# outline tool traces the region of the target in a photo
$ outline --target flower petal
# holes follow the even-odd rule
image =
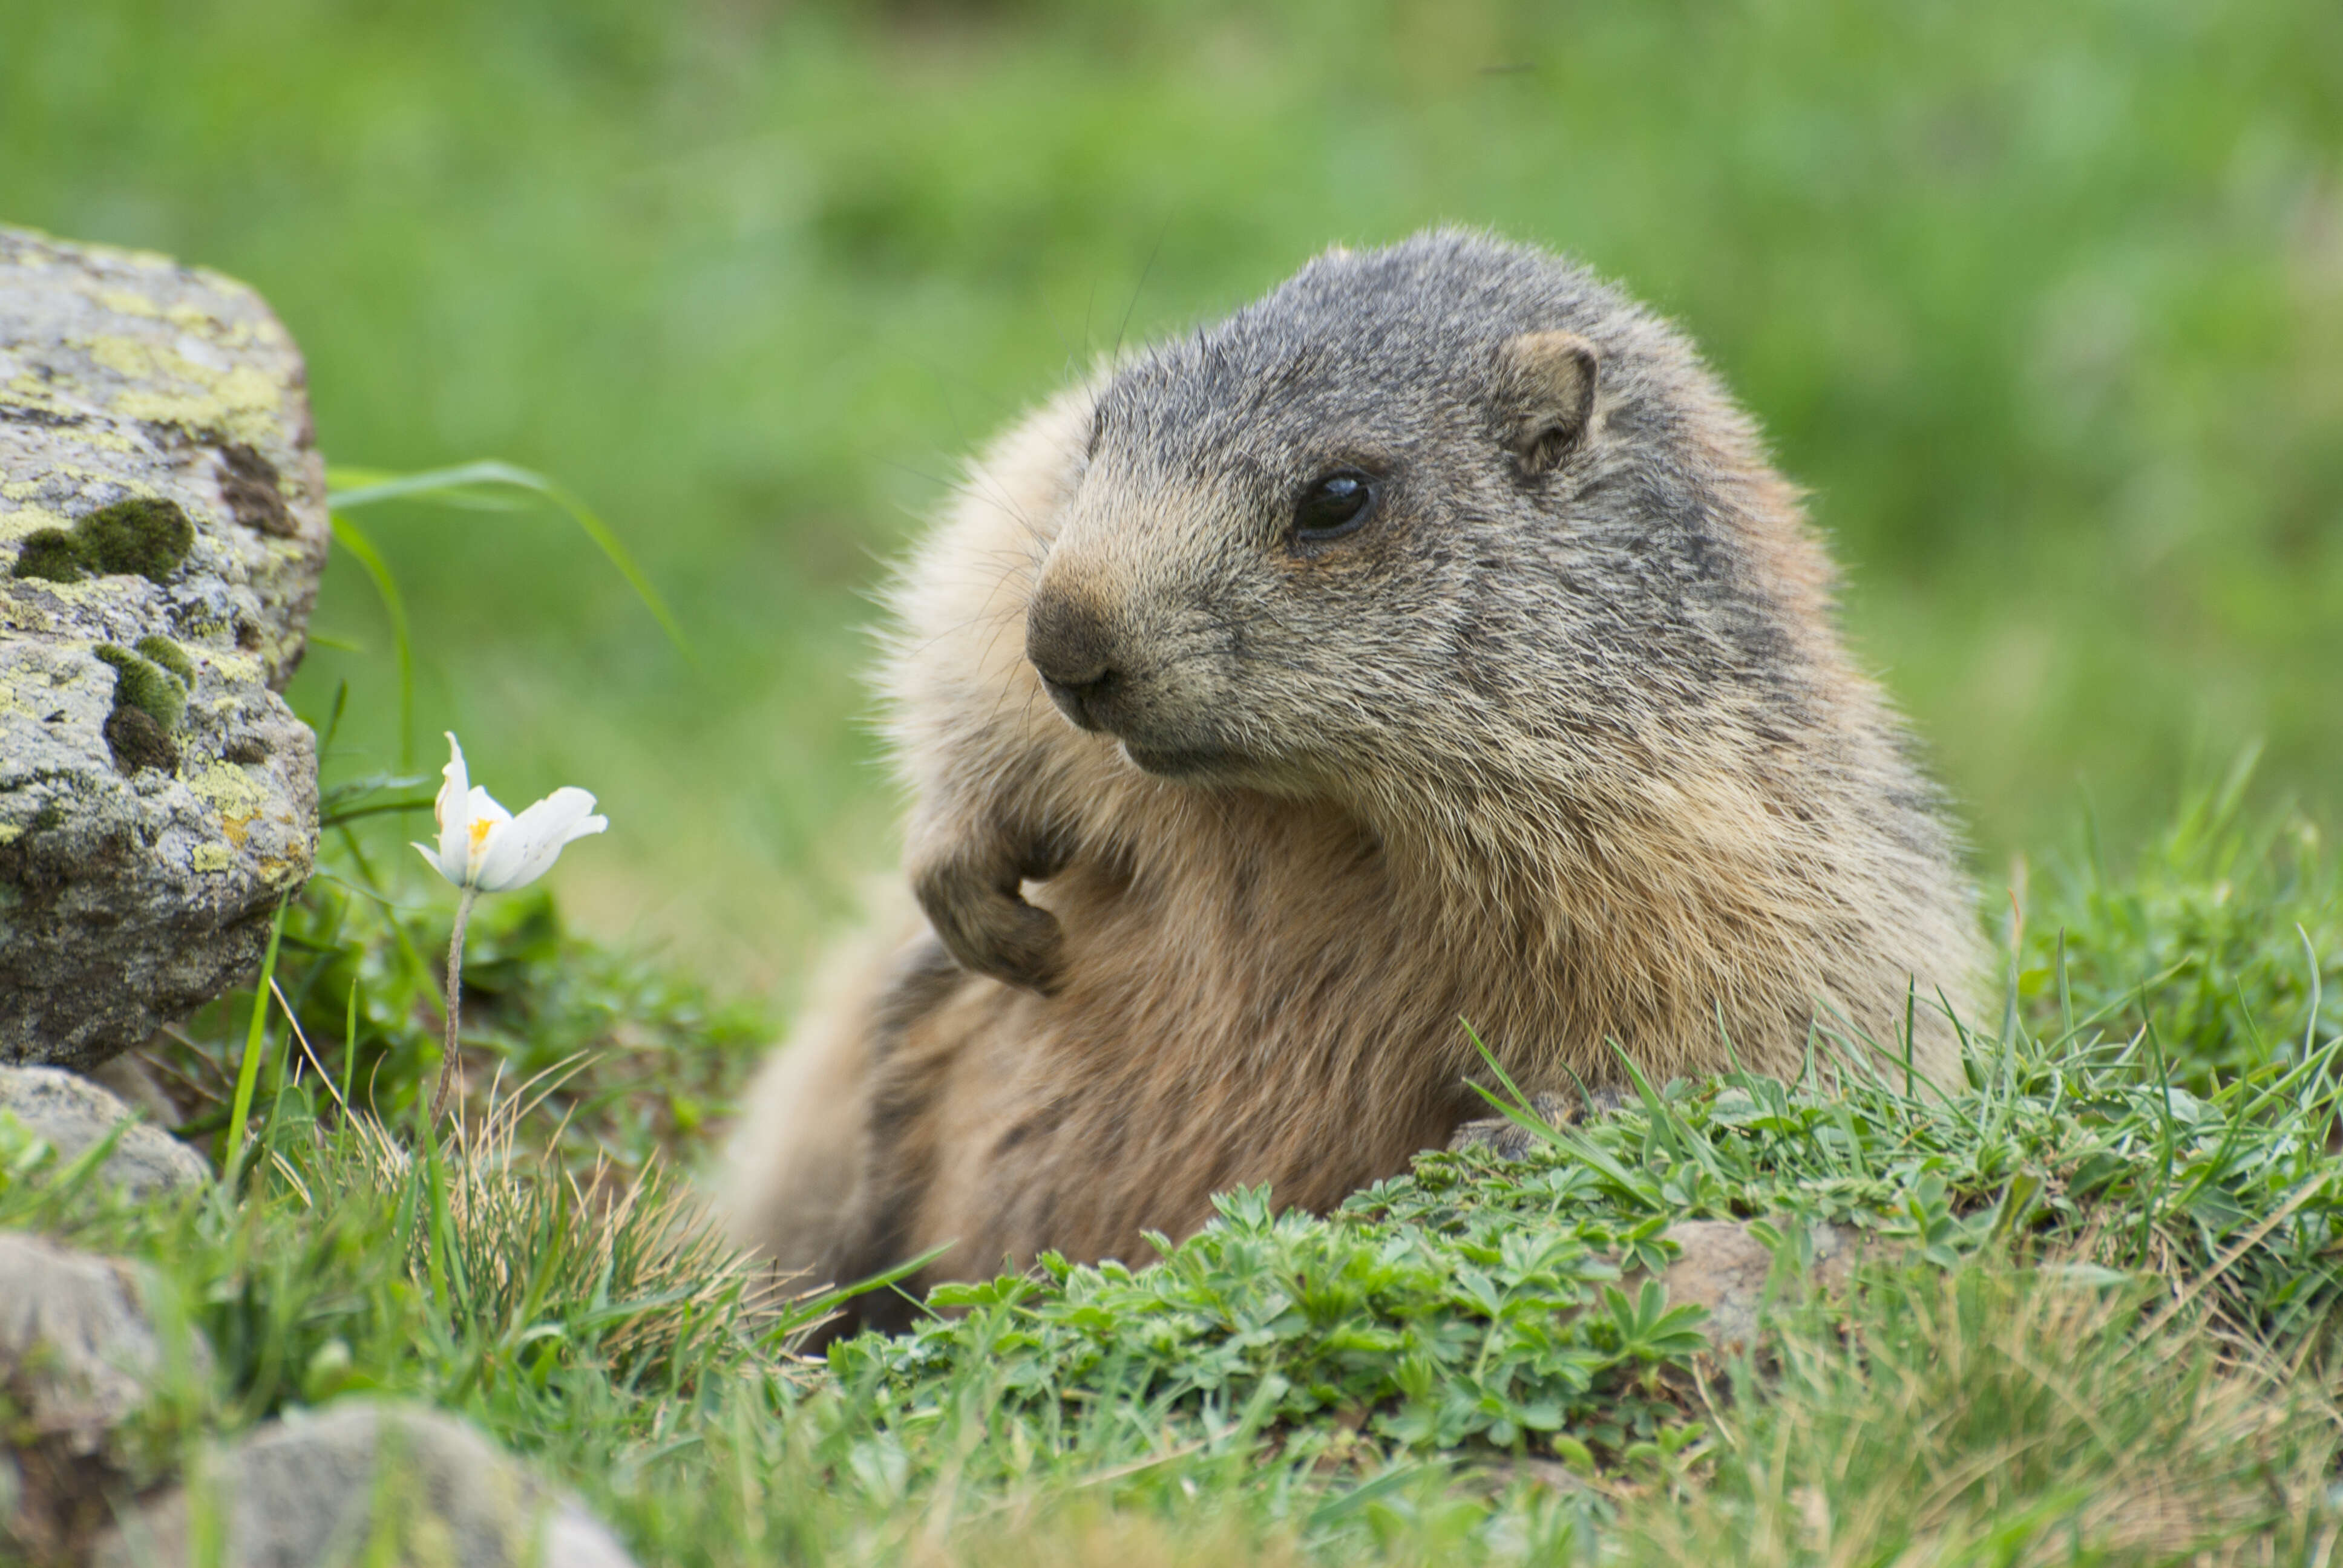
[[[438,852],[431,847],[420,843],[410,841],[410,847],[415,849],[435,870],[445,877],[445,873]]]
[[[467,863],[463,886],[480,887],[482,873],[496,851],[498,842],[508,830],[512,818],[482,786],[474,786],[468,799],[468,817]]]
[[[529,884],[549,869],[565,845],[579,837],[605,830],[608,819],[591,814],[596,799],[590,792],[567,786],[528,808],[498,833],[488,860],[480,867],[478,885],[485,891],[507,890]]]
[[[465,759],[453,732],[446,732],[452,757],[443,770],[443,784],[435,799],[435,815],[439,830],[436,865],[442,877],[456,886],[464,886],[468,865],[470,789]]]

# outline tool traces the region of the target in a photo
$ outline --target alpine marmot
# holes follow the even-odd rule
[[[1786,1078],[1862,1050],[1946,1088],[1963,1072],[1946,1003],[1966,1010],[1981,940],[1954,841],[1897,718],[1835,629],[1832,565],[1753,427],[1678,332],[1571,262],[1467,232],[1441,231],[1374,251],[1332,250],[1225,322],[1120,359],[1022,421],[985,454],[896,585],[882,682],[894,754],[910,792],[902,922],[859,960],[831,965],[825,993],[755,1084],[721,1195],[734,1237],[820,1279],[850,1279],[950,1242],[914,1286],[1025,1264],[1041,1251],[1136,1262],[1208,1220],[1214,1191],[1267,1181],[1277,1202],[1322,1211],[1483,1114],[1472,1029],[1526,1091],[1622,1084],[1621,1052],[1655,1081],[1740,1067]],[[863,1322],[901,1321],[899,1298],[867,1304]]]

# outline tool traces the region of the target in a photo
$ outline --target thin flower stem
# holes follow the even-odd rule
[[[447,966],[446,1035],[439,1077],[430,1112],[430,1122],[436,1127],[447,1102],[458,1070],[461,1002],[461,962],[467,926],[478,889],[463,888],[455,918]]]

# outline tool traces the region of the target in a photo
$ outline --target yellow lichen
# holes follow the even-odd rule
[[[23,508],[0,515],[0,541],[13,540],[42,528],[69,529],[73,520],[58,513],[35,506]]]
[[[75,445],[112,451],[127,453],[138,450],[140,444],[120,428],[85,424],[75,432]]]
[[[207,843],[196,846],[191,856],[191,868],[199,872],[226,871],[233,866],[236,855],[226,844]]]
[[[53,459],[40,471],[45,475],[81,481],[85,487],[100,486],[121,489],[134,496],[156,496],[161,493],[148,481],[110,469]],[[25,481],[29,488],[39,488],[45,480]],[[77,445],[85,433],[76,430],[75,438]],[[9,493],[5,487],[0,487],[0,494]]]
[[[71,607],[110,602],[117,606],[126,606],[146,588],[145,579],[126,575],[92,576],[80,582],[69,584],[41,580],[39,589]],[[21,586],[16,579],[11,579],[8,587]]]
[[[241,408],[275,408],[283,397],[285,389],[281,382],[250,364],[238,364],[219,382],[217,389],[220,398],[231,407]]]
[[[266,795],[244,769],[227,762],[215,762],[202,772],[186,779],[189,790],[214,808],[223,820],[247,823],[266,806]]]
[[[96,286],[87,290],[89,297],[104,307],[120,315],[154,317],[162,314],[154,301],[146,297],[130,290],[102,286]]]
[[[212,668],[223,680],[258,685],[262,680],[262,667],[257,659],[238,652],[206,648],[204,657]],[[220,699],[226,705],[234,706],[237,699]]]
[[[113,469],[90,467],[66,462],[58,462],[53,465],[53,472],[91,484],[119,487],[135,496],[156,496],[161,493],[152,485],[137,476],[124,475]]]
[[[264,441],[274,432],[285,389],[282,385],[251,365],[240,365],[213,378],[206,372],[207,392],[199,394],[166,391],[148,387],[126,387],[116,395],[111,406],[117,416],[142,421],[220,430],[240,440]]]
[[[127,266],[147,271],[176,272],[181,264],[173,256],[149,249],[99,244],[86,244],[75,246],[94,259],[107,260]]]
[[[139,338],[112,334],[92,337],[85,345],[92,359],[100,367],[129,379],[140,380],[152,378],[156,373],[155,357],[149,345]]]
[[[37,412],[57,415],[74,415],[83,412],[52,392],[47,386],[30,375],[14,377],[7,385],[7,401],[18,407]]]
[[[0,579],[0,630],[30,633],[45,633],[53,629],[53,618],[45,610],[16,598],[21,587],[13,579]],[[45,589],[52,585],[43,584]]]

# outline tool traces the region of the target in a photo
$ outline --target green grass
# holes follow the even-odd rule
[[[391,1392],[462,1412],[580,1490],[649,1563],[1413,1562],[2315,1562],[2334,1538],[2343,1422],[2329,1402],[2343,1313],[2343,1159],[2334,1154],[2343,1044],[2298,920],[2337,869],[2294,826],[2255,827],[2227,790],[2195,799],[2134,870],[2047,878],[2025,951],[2065,930],[2065,971],[2020,971],[2013,1034],[1972,1034],[1969,1090],[1948,1097],[1855,1072],[1836,1096],[1743,1076],[1650,1086],[1618,1114],[1548,1135],[1525,1161],[1434,1152],[1322,1219],[1277,1211],[1273,1193],[1231,1192],[1215,1223],[1145,1271],[1045,1261],[1029,1275],[941,1290],[910,1334],[842,1341],[817,1361],[792,1352],[819,1310],[712,1243],[664,1151],[700,1144],[755,1058],[759,1025],[563,929],[544,896],[484,905],[464,1145],[415,1144],[415,1110],[436,1071],[432,993],[407,953],[435,951],[448,913],[424,877],[353,875],[355,829],[286,918],[251,1158],[236,1189],[171,1209],[132,1209],[26,1146],[0,1150],[0,1221],[148,1259],[166,1279],[165,1315],[206,1335],[218,1370],[171,1384],[141,1422],[137,1463],[160,1474],[191,1444],[347,1392]],[[1756,1355],[1713,1355],[1700,1314],[1633,1273],[1665,1263],[1679,1218],[1742,1218],[1777,1241],[1778,1324]],[[249,994],[199,1018],[158,1056],[178,1086],[224,1084],[247,1038]],[[1834,1299],[1798,1289],[1806,1237],[1825,1222],[1871,1238],[1850,1292]],[[2130,991],[2093,976],[2160,972],[2177,950],[2197,967]],[[2206,908],[2229,912],[2220,942],[2204,940]]]
[[[2022,936],[2026,961],[2017,986],[2032,1015],[2046,1028],[2063,1017],[2093,1016],[2173,1062],[2176,1080],[2201,1091],[2220,1075],[2242,1074],[2302,1055],[2343,1029],[2343,868],[2316,823],[2296,811],[2249,812],[2241,803],[2256,759],[2248,752],[2217,787],[2193,789],[2173,822],[2147,843],[2121,875],[2111,873],[2095,836],[2048,866],[2046,895]]]
[[[323,447],[337,460],[422,471],[494,454],[560,478],[628,544],[703,658],[695,669],[556,511],[369,510],[361,520],[407,591],[417,658],[417,733],[458,729],[486,779],[596,789],[617,830],[564,869],[571,907],[598,933],[669,940],[709,977],[786,985],[890,849],[894,805],[859,728],[866,595],[962,453],[1101,347],[1175,329],[1257,294],[1320,246],[1462,220],[1575,250],[1684,321],[1766,424],[1851,569],[1846,612],[1863,653],[1910,709],[1994,873],[2062,829],[2082,782],[2113,845],[2149,832],[2192,763],[2268,740],[2258,803],[2296,793],[2332,819],[2343,753],[2331,673],[2343,658],[2343,15],[2319,0],[1756,5],[1444,4],[791,5],[423,0],[358,8],[265,0],[0,0],[0,216],[80,237],[155,246],[248,277],[278,307],[307,352]],[[314,652],[295,699],[321,725],[344,678],[356,689],[343,778],[398,767],[384,626],[370,586],[345,561],[326,584]]]

